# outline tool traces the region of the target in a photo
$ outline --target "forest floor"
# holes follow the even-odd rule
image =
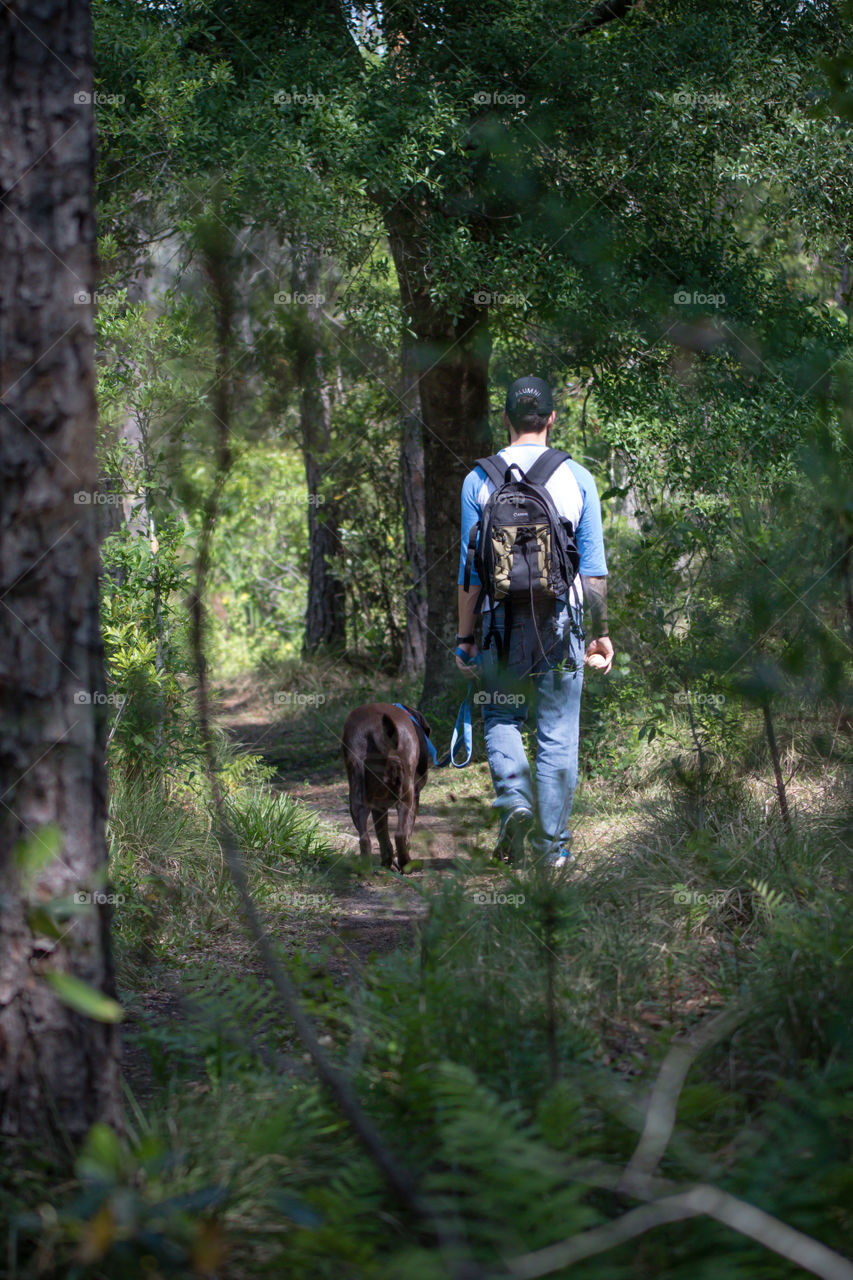
[[[346,889],[335,896],[335,933],[356,965],[412,940],[414,922],[427,912],[430,894],[447,874],[462,873],[473,893],[502,874],[499,868],[488,863],[498,831],[488,767],[483,757],[482,729],[475,715],[475,756],[466,770],[432,768],[423,791],[411,847],[412,861],[403,876],[381,869],[377,842],[371,828],[375,862],[369,875],[351,879]],[[282,718],[269,715],[269,698],[255,686],[240,685],[222,690],[218,721],[235,745],[260,756],[277,771],[271,786],[292,796],[316,814],[344,862],[358,858],[358,839],[349,813],[347,781],[341,756],[340,733],[346,715],[361,699],[336,697],[318,708]],[[576,810],[576,875],[600,855],[616,825],[624,833],[629,816],[596,811],[579,792]],[[327,940],[328,921],[317,916],[318,943]],[[397,699],[399,691],[377,689],[372,698]],[[448,745],[439,736],[435,743],[440,757]],[[392,812],[389,825],[392,838],[396,819]]]
[[[372,865],[364,866],[350,815],[340,739],[344,720],[354,706],[373,699],[406,700],[405,690],[380,673],[338,672],[319,689],[300,668],[292,669],[296,689],[273,689],[254,677],[220,683],[216,698],[216,722],[235,752],[261,758],[270,772],[263,794],[286,793],[317,816],[322,855],[298,862],[268,842],[256,903],[270,936],[282,945],[309,989],[313,980],[350,993],[374,965],[417,944],[422,922],[445,889],[459,890],[475,904],[519,884],[519,876],[489,861],[498,828],[480,724],[474,721],[475,753],[469,768],[430,770],[412,843],[413,860],[403,876],[381,868],[376,840]],[[594,743],[581,737],[581,775],[572,820],[576,861],[566,871],[597,920],[585,934],[582,981],[593,985],[616,968],[615,1014],[601,1014],[601,1038],[618,1069],[630,1074],[641,1068],[652,1029],[680,1025],[720,1002],[707,966],[721,928],[751,929],[745,854],[773,839],[771,779],[766,762],[744,775],[717,820],[718,836],[695,831],[689,794],[655,766],[655,756],[644,743],[642,761]],[[205,866],[222,863],[217,845],[201,858],[197,880],[184,880],[183,913],[154,934],[148,960],[122,982],[129,1014],[125,1067],[133,1093],[143,1101],[154,1093],[157,1066],[150,1054],[162,1054],[161,1074],[167,1078],[170,1037],[192,1044],[191,1026],[209,1026],[206,995],[251,981],[266,985],[265,973],[238,911],[211,899]],[[825,768],[816,782],[796,777],[788,794],[802,812],[817,808],[831,779]],[[699,889],[699,906],[672,907],[685,899],[684,881]],[[439,754],[449,745],[446,718],[433,734]],[[204,1080],[204,1058],[186,1063],[191,1079]],[[700,904],[722,897],[728,905],[717,915]],[[301,1051],[294,1041],[286,1051],[298,1071]],[[764,863],[751,853],[751,874],[763,875]],[[679,966],[667,968],[671,952],[685,953]],[[177,875],[186,877],[181,858],[171,860]]]

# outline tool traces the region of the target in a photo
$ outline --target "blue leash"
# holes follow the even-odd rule
[[[467,766],[471,759],[473,748],[473,735],[471,698],[472,686],[470,681],[465,696],[460,706],[452,736],[448,760],[443,763],[449,763],[457,768],[463,768]],[[456,647],[455,655],[465,661],[467,666],[478,666],[481,662],[482,655],[478,652],[472,661],[462,647]],[[456,747],[461,737],[466,753],[464,760],[458,761],[456,757]]]
[[[467,766],[471,758],[473,747],[472,713],[470,700],[471,690],[470,685],[460,706],[452,736],[449,755],[443,764],[448,763],[457,768],[463,768]],[[455,758],[456,747],[461,736],[466,752],[465,760],[459,761]]]
[[[427,747],[434,767],[439,768],[449,765],[460,769],[466,767],[470,762],[473,750],[473,734],[471,696],[471,683],[460,706],[452,736],[448,755],[439,762],[436,751],[428,736],[424,735]],[[481,663],[481,654],[477,654],[473,661],[469,659],[465,650],[458,646],[455,651],[455,655],[466,661],[466,665],[475,666]],[[460,739],[463,743],[466,753],[464,760],[456,760],[456,749]],[[403,704],[395,704],[395,706],[406,711],[413,723],[417,723]]]
[[[439,764],[436,750],[429,737],[424,733],[424,739],[434,767],[440,767]],[[415,719],[411,714],[408,708],[401,704],[395,702],[394,706],[405,711],[416,728],[420,727]]]

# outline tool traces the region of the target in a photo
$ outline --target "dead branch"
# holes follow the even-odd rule
[[[590,1229],[562,1242],[510,1260],[506,1265],[510,1274],[522,1280],[531,1280],[563,1269],[581,1260],[607,1251],[660,1225],[702,1215],[711,1217],[824,1280],[853,1280],[853,1263],[821,1243],[789,1226],[773,1216],[714,1187],[700,1184],[683,1192],[662,1198],[632,1210],[610,1223]]]
[[[654,1174],[670,1142],[675,1124],[678,1103],[688,1072],[696,1057],[714,1044],[726,1038],[746,1015],[746,1008],[739,1006],[723,1012],[708,1020],[683,1041],[678,1041],[671,1046],[659,1070],[648,1105],[645,1122],[638,1144],[625,1171],[624,1184],[650,1178]]]

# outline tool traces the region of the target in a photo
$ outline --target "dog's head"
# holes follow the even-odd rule
[[[430,739],[431,733],[430,726],[423,715],[419,710],[404,706],[405,710],[420,728],[426,737]]]

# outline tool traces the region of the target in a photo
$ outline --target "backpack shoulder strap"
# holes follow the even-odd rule
[[[526,474],[527,483],[544,487],[555,472],[565,461],[569,460],[571,455],[561,450],[548,448],[533,464]]]
[[[508,466],[504,459],[500,458],[499,455],[493,455],[487,458],[482,458],[478,459],[475,465],[483,470],[487,476],[497,488],[501,488],[504,484]]]

